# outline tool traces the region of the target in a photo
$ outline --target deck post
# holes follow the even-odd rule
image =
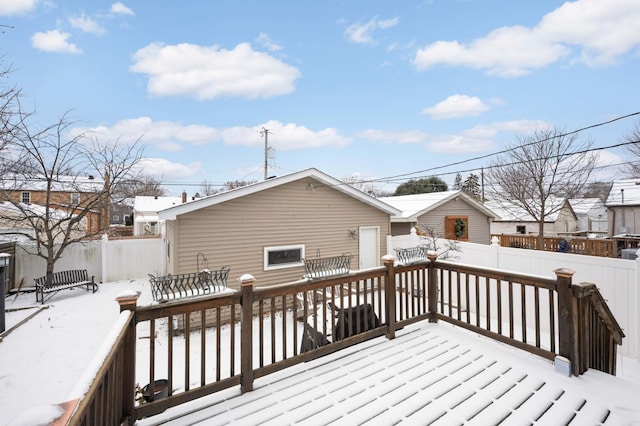
[[[428,322],[433,323],[437,322],[437,300],[438,292],[437,271],[435,267],[435,262],[437,258],[437,251],[431,250],[427,252],[427,257],[429,261],[428,268],[428,311],[429,315]]]
[[[253,342],[252,331],[253,301],[253,286],[255,282],[255,278],[249,274],[245,274],[240,277],[242,297],[241,300],[242,309],[241,320],[241,372],[240,385],[241,393],[252,391],[254,378],[253,365],[253,350],[252,346]]]
[[[386,334],[387,339],[395,339],[396,305],[395,273],[394,263],[396,258],[391,255],[386,255],[382,258],[385,268],[386,266],[385,285],[385,312]]]
[[[122,369],[123,387],[121,392],[122,396],[121,402],[122,410],[121,417],[122,424],[133,425],[137,419],[135,408],[135,386],[136,335],[136,321],[132,318],[127,327],[126,336],[124,340],[124,357]],[[130,311],[135,315],[137,305],[137,301],[140,296],[140,291],[133,294],[124,294],[114,299],[119,303],[121,313],[125,311]]]
[[[572,374],[576,376],[580,364],[578,348],[577,319],[576,317],[577,313],[574,307],[574,302],[572,283],[572,277],[576,271],[564,268],[553,270],[557,278],[558,308],[559,355],[570,360]]]

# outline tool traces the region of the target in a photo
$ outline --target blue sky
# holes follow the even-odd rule
[[[640,111],[640,4],[637,0],[517,1],[480,0],[368,1],[121,1],[0,0],[0,52],[5,66],[12,66],[11,81],[23,90],[23,104],[36,108],[39,122],[51,124],[67,111],[78,121],[75,131],[91,130],[105,140],[131,141],[141,137],[145,146],[145,171],[163,181],[171,193],[196,192],[204,180],[217,184],[236,179],[261,180],[264,174],[264,140],[259,130],[268,129],[272,156],[268,175],[281,175],[313,166],[339,179],[350,177],[379,180],[378,189],[391,190],[401,181],[437,174],[450,184],[459,170],[463,176],[489,162],[491,158],[449,165],[500,151],[505,143],[544,125],[574,130]],[[598,148],[618,144],[640,120],[638,115],[583,132]],[[600,165],[596,178],[612,179],[620,175],[614,165],[625,160],[620,148],[600,151]]]

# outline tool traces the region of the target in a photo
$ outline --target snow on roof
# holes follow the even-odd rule
[[[86,192],[86,193],[103,191],[105,180],[95,178],[91,176],[58,176],[52,183],[52,191],[57,192]],[[5,175],[0,180],[0,188],[7,190],[40,191],[46,191],[47,179],[43,176],[37,176],[29,177],[14,175]]]
[[[640,205],[640,178],[635,179],[621,180],[614,182],[605,203],[606,206],[636,205]]]
[[[483,206],[483,204],[477,201],[462,191],[456,190],[451,191],[446,191],[395,196],[378,198],[382,201],[392,206],[401,211],[401,214],[395,216],[394,219],[415,220],[423,214],[457,197],[461,197],[467,202],[483,212],[485,214],[490,217],[494,216],[493,212]]]
[[[580,199],[569,199],[570,204],[576,214],[581,215],[588,214],[593,208],[598,207],[602,207],[602,201],[598,198],[582,198]]]
[[[499,217],[494,220],[498,221],[511,222],[537,222],[536,219],[521,207],[513,203],[506,201],[485,201],[485,206],[494,212]],[[553,197],[548,200],[553,209],[557,209],[551,214],[546,216],[545,222],[555,222],[557,219],[562,205],[566,203],[566,199]]]
[[[182,204],[182,197],[178,196],[136,196],[135,198],[133,207],[135,212],[145,212],[156,213],[160,211],[177,205]]]
[[[177,216],[207,207],[235,199],[292,182],[305,178],[310,177],[318,181],[320,185],[329,187],[346,194],[380,210],[392,215],[400,213],[397,209],[357,189],[314,168],[311,168],[282,176],[271,178],[267,180],[212,195],[187,204],[178,205],[171,207],[159,212],[160,219],[167,220],[175,220]],[[310,187],[309,190],[315,190],[317,187]]]

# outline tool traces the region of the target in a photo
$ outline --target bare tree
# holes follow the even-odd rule
[[[218,192],[215,188],[213,183],[205,179],[200,185],[200,192],[199,190],[200,195],[205,196],[209,196],[214,194]]]
[[[544,223],[547,218],[561,209],[563,204],[559,199],[577,198],[587,185],[595,163],[595,157],[590,150],[591,141],[580,141],[578,134],[574,133],[568,135],[557,129],[538,130],[531,135],[519,137],[515,143],[508,146],[508,150],[494,161],[489,170],[489,199],[508,209],[521,209],[533,218],[539,225],[539,247],[543,247],[544,239]]]
[[[22,114],[19,110],[14,115],[15,124],[7,141],[12,158],[5,162],[11,172],[3,174],[0,188],[0,199],[4,208],[0,211],[0,222],[10,233],[31,241],[35,244],[34,254],[46,260],[46,273],[53,272],[55,263],[71,244],[83,241],[90,237],[102,234],[108,226],[109,206],[115,189],[131,177],[142,154],[139,140],[128,146],[116,141],[103,142],[84,133],[74,135],[69,131],[74,123],[65,114],[54,124],[39,129],[31,123],[32,114]],[[41,198],[26,204],[21,197],[21,189],[37,187]],[[30,167],[16,167],[25,161]],[[90,223],[96,221],[96,216],[100,218],[99,223]],[[78,195],[70,198],[69,193]]]
[[[640,177],[640,122],[638,122],[632,131],[624,137],[625,142],[630,143],[624,147],[627,153],[631,157],[631,161],[626,164],[624,171],[627,176],[631,178],[635,178]]]
[[[427,251],[436,251],[440,260],[456,260],[460,257],[454,253],[462,251],[459,242],[455,240],[447,239],[436,231],[435,228],[422,224],[416,229],[421,239],[421,245],[425,247]]]
[[[377,188],[374,182],[366,180],[363,180],[356,174],[342,179],[342,182],[352,187],[373,197],[377,197],[381,196],[382,191]]]
[[[130,177],[121,181],[119,185],[115,186],[112,197],[112,202],[118,202],[128,198],[134,198],[137,196],[165,196],[167,193],[166,189],[162,186],[162,180],[153,177],[143,173],[139,173],[136,177],[132,172]]]

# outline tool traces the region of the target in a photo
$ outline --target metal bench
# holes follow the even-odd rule
[[[230,270],[230,266],[225,266],[219,270],[210,271],[206,269],[199,272],[183,274],[167,275],[157,277],[149,273],[152,296],[155,301],[166,301],[202,295],[211,294],[227,288],[227,281]]]
[[[89,277],[86,270],[70,270],[66,271],[55,272],[39,278],[35,278],[36,292],[36,302],[40,302],[44,304],[45,300],[50,298],[56,293],[61,290],[85,286],[87,291],[92,290],[93,294],[98,290],[98,286],[94,280],[94,276]],[[49,295],[45,299],[45,294]]]
[[[345,275],[350,273],[350,267],[351,255],[347,254],[344,254],[340,256],[327,257],[311,259],[303,259],[305,271],[304,277],[310,279],[316,279],[327,278],[336,276]]]
[[[399,263],[404,265],[408,265],[419,262],[423,262],[427,260],[427,248],[424,246],[416,246],[418,247],[406,248],[395,248],[397,258]]]

